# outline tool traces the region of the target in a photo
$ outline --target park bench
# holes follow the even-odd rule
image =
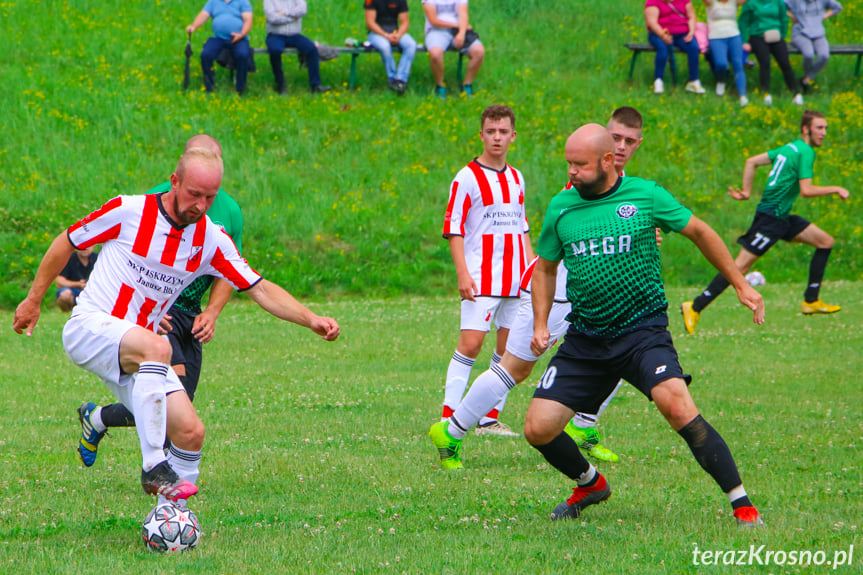
[[[334,50],[340,55],[346,54],[351,56],[349,83],[349,89],[355,89],[357,82],[357,62],[360,55],[371,54],[379,59],[379,54],[371,45],[364,44],[355,47],[347,46],[329,47],[329,49]],[[464,54],[455,49],[451,48],[447,52],[454,52],[458,54],[457,74],[458,82],[461,85],[463,78],[463,64]],[[300,56],[298,50],[294,48],[287,48],[283,51],[283,55],[295,55]],[[253,48],[253,54],[268,54],[267,48]],[[417,53],[423,53],[427,52],[426,47],[422,44],[417,44]],[[401,52],[400,48],[397,46],[393,48],[396,53]],[[233,78],[233,69],[230,70]]]
[[[847,44],[843,45],[831,45],[830,50],[831,56],[838,55],[856,55],[857,59],[855,69],[855,77],[859,77],[861,66],[861,59],[863,59],[863,44]],[[624,46],[632,52],[629,74],[630,81],[633,77],[637,57],[643,52],[655,52],[655,48],[650,43],[625,43]],[[671,52],[669,59],[669,63],[671,74],[672,84],[676,84],[676,62],[674,56],[674,52],[680,50],[675,47]],[[789,54],[800,54],[800,50],[788,43],[788,48]]]

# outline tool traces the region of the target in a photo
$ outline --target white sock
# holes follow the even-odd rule
[[[742,497],[748,496],[742,484],[740,486],[736,487],[730,491],[726,493],[727,496],[730,502],[734,502]]]
[[[200,473],[199,468],[202,456],[200,451],[189,451],[181,449],[172,444],[169,451],[168,458],[168,462],[180,477],[192,483],[196,483]]]
[[[465,391],[475,359],[469,358],[455,350],[447,370],[444,403],[443,418],[448,418],[460,403]]]
[[[577,480],[577,484],[580,486],[584,486],[589,484],[593,482],[597,474],[596,468],[591,464],[589,462],[589,467]]]
[[[467,394],[450,419],[449,432],[453,437],[459,439],[464,437],[467,432],[479,422],[483,415],[489,411],[490,407],[506,396],[509,390],[516,385],[515,381],[501,365],[495,365],[476,378]]]
[[[100,433],[107,430],[107,426],[105,426],[102,420],[101,415],[102,408],[103,407],[99,406],[91,412],[90,417],[90,421],[93,427],[96,431]]]
[[[139,437],[143,462],[142,468],[147,472],[166,459],[163,450],[166,434],[166,396],[165,391],[168,368],[167,364],[156,362],[142,362],[132,384],[132,410],[136,417],[136,427]]]

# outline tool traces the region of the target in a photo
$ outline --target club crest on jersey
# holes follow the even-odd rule
[[[199,259],[202,251],[202,246],[192,246],[191,251],[189,258],[189,262],[194,262]]]
[[[619,217],[623,219],[627,219],[631,218],[637,214],[638,210],[632,203],[624,203],[617,206],[616,212]]]

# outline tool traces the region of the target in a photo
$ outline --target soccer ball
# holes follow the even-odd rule
[[[763,274],[757,271],[749,272],[745,277],[745,279],[749,285],[753,287],[761,285],[765,285],[766,280]]]
[[[143,541],[149,550],[170,553],[187,550],[196,547],[201,537],[201,532],[198,520],[195,514],[189,509],[167,502],[158,505],[150,511],[143,523],[142,530]]]

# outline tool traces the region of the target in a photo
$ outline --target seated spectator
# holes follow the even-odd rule
[[[96,262],[98,254],[93,252],[93,247],[75,251],[69,259],[66,265],[56,279],[56,283],[58,287],[56,294],[56,301],[60,309],[64,312],[70,312],[76,304],[78,296],[84,288]]]
[[[726,88],[729,61],[734,71],[734,79],[741,106],[746,106],[748,102],[746,91],[746,78],[744,68],[744,55],[740,33],[737,22],[738,5],[748,0],[703,0],[707,13],[708,36],[711,56],[713,60],[714,72],[717,80],[716,91],[717,96],[723,96]]]
[[[366,25],[368,29],[368,41],[380,54],[388,79],[389,87],[400,95],[404,93],[407,87],[409,76],[417,45],[416,41],[408,34],[409,26],[409,16],[407,0],[364,0]],[[396,68],[392,47],[399,46],[403,53]]]
[[[754,53],[759,67],[759,86],[764,95],[764,104],[770,106],[773,102],[770,92],[770,59],[771,53],[782,73],[787,88],[794,95],[792,99],[794,104],[802,106],[804,102],[789,61],[787,45],[784,40],[788,27],[788,18],[783,0],[750,0],[743,7],[738,18],[738,23],[745,51]]]
[[[198,14],[192,24],[187,27],[187,33],[191,35],[206,22],[208,18],[212,17],[213,36],[206,41],[201,52],[201,62],[206,92],[213,92],[215,82],[214,63],[222,49],[226,48],[230,50],[236,63],[236,90],[241,96],[244,92],[252,55],[249,41],[247,36],[252,27],[253,19],[252,8],[249,0],[208,0],[202,11]]]
[[[310,87],[312,93],[321,93],[329,91],[331,87],[321,84],[320,71],[320,56],[316,44],[307,37],[302,35],[302,18],[307,14],[307,4],[305,0],[264,0],[264,8],[266,20],[266,44],[276,85],[276,91],[280,94],[286,94],[286,87],[282,63],[282,52],[287,48],[296,48],[304,58],[307,67]]]
[[[842,6],[837,0],[785,0],[789,16],[793,22],[791,30],[791,43],[798,48],[803,56],[803,63],[804,75],[800,82],[804,93],[809,90],[817,75],[825,66],[830,56],[830,50],[823,21],[842,11]]]
[[[482,64],[485,52],[484,47],[469,23],[468,0],[421,0],[426,19],[425,28],[425,45],[429,53],[431,67],[436,86],[436,96],[446,99],[447,92],[444,82],[444,54],[451,46],[468,56],[469,60],[463,84],[461,88],[469,97],[473,95],[472,84]]]
[[[689,73],[688,81],[685,87],[686,91],[701,94],[706,93],[699,80],[699,64],[700,52],[695,38],[696,20],[694,8],[690,0],[646,0],[644,8],[644,16],[648,34],[648,41],[656,50],[654,77],[654,93],[659,94],[664,93],[664,69],[674,45],[687,54]]]

